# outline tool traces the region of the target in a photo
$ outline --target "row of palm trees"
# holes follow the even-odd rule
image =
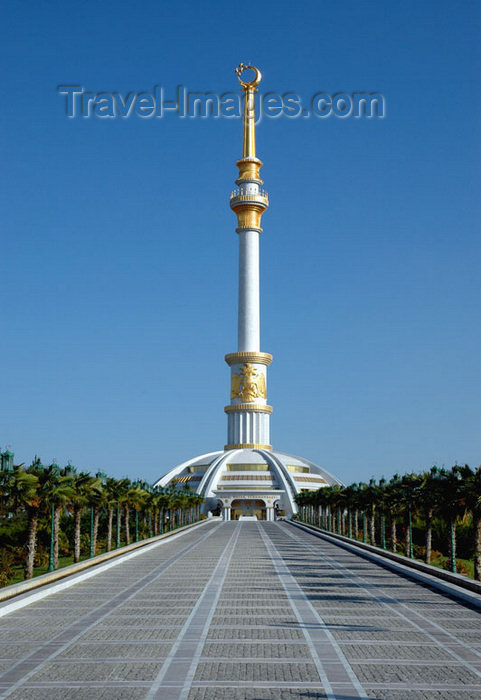
[[[66,514],[73,519],[73,560],[78,563],[81,553],[81,538],[82,516],[90,511],[90,556],[94,556],[98,549],[99,518],[102,512],[106,515],[106,551],[120,547],[122,530],[125,544],[139,540],[139,516],[146,525],[150,537],[196,521],[200,519],[200,506],[204,499],[197,494],[186,490],[153,488],[147,482],[110,478],[100,471],[94,476],[84,471],[78,471],[71,465],[61,468],[55,463],[45,467],[37,457],[29,467],[13,464],[13,454],[7,451],[0,455],[0,517],[5,525],[14,514],[24,513],[27,519],[27,539],[24,562],[24,578],[32,578],[37,544],[39,519],[47,517],[50,521],[50,537],[49,570],[57,569],[59,562],[59,536],[61,515]],[[133,534],[131,520],[132,512],[134,516]],[[115,515],[115,544],[113,541]]]
[[[413,559],[413,516],[420,516],[424,523],[425,563],[431,563],[432,552],[433,518],[441,518],[448,525],[448,561],[450,570],[456,573],[456,527],[462,521],[471,518],[473,527],[474,549],[474,578],[481,581],[481,467],[472,470],[468,465],[456,465],[450,469],[434,467],[422,473],[409,473],[402,476],[397,474],[389,481],[371,479],[369,483],[354,483],[350,485],[325,487],[315,491],[299,493],[296,499],[299,509],[299,519],[339,534],[386,548],[386,526],[390,528],[390,546],[394,553],[398,546],[397,530],[399,523],[405,527],[405,553]]]

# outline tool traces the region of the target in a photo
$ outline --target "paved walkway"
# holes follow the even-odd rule
[[[111,700],[143,698],[169,700],[307,700],[317,698],[377,698],[385,700],[481,700],[481,617],[478,612],[286,523],[211,523],[157,546],[69,588],[0,618],[0,697],[15,700]]]

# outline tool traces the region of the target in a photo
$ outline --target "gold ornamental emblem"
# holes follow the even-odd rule
[[[267,399],[265,377],[263,373],[259,373],[257,369],[250,363],[245,363],[242,367],[239,374],[232,374],[230,399],[238,398],[247,403],[252,402],[258,398]]]

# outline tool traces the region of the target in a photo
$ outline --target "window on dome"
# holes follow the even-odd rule
[[[271,481],[272,479],[270,474],[265,475],[263,474],[245,474],[247,475],[239,474],[222,474],[221,479],[225,481],[239,480],[243,480],[247,481],[252,480],[262,480]]]
[[[269,465],[265,464],[226,464],[226,471],[231,471],[235,472],[244,471],[270,471]]]
[[[327,483],[321,476],[317,475],[311,475],[306,477],[304,476],[294,476],[294,481],[311,482],[321,484],[325,484]]]

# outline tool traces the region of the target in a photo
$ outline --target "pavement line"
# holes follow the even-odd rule
[[[229,539],[207,584],[182,629],[159,673],[155,679],[147,696],[146,700],[157,698],[164,700],[185,699],[188,695],[209,629],[210,625],[227,573],[242,526],[238,525]],[[183,677],[183,684],[172,685],[179,676]],[[203,623],[202,630],[199,635],[199,627]],[[177,661],[175,670],[171,665]]]
[[[367,697],[363,688],[336,642],[322,619],[310,602],[307,596],[291,573],[283,558],[268,535],[258,522],[258,528],[272,562],[281,581],[292,608],[301,626],[327,696],[335,700],[336,696],[331,685],[338,681],[335,677],[329,678],[328,676],[333,674],[333,669],[325,670],[323,663],[316,647],[316,642],[327,652],[325,639],[329,641],[330,649],[335,651],[338,661],[342,666],[349,680],[344,682],[343,686],[347,688],[350,686],[349,691],[357,693],[358,697],[365,698]],[[322,634],[315,642],[313,638],[314,634],[308,630],[313,623]],[[330,665],[333,660],[329,659]]]
[[[343,577],[348,579],[356,586],[362,589],[364,593],[369,595],[381,605],[386,607],[398,616],[430,638],[435,644],[443,649],[479,677],[481,677],[481,671],[479,670],[469,662],[444,643],[392,605],[379,598],[364,585],[371,583],[358,574],[349,570],[348,567],[340,564],[332,557],[306,543],[299,537],[287,530],[289,536],[301,544],[304,548],[309,549],[322,557],[323,560],[332,568],[338,571]],[[385,591],[384,597],[390,599],[395,603],[405,608],[413,614],[421,617],[423,621],[436,628],[442,633],[453,638],[459,645],[464,647],[470,652],[480,657],[481,654],[443,628],[439,625],[394,597]],[[335,546],[335,542],[328,542],[328,544]],[[344,572],[343,569],[350,571],[349,575]],[[359,583],[354,580],[355,578],[363,583]],[[414,580],[412,585],[417,585]],[[355,552],[351,553],[356,556]],[[380,564],[373,563],[377,566]],[[434,593],[438,593],[435,589]]]
[[[12,685],[0,694],[1,699],[6,698],[32,676],[84,634],[113,611],[118,606],[125,603],[158,578],[188,552],[213,534],[223,523],[219,523],[199,539],[188,545],[147,574],[133,584],[71,623],[58,634],[41,646],[17,662],[0,674],[0,687],[8,682]],[[24,664],[32,667],[28,672],[20,667]],[[143,548],[140,552],[145,552],[147,548]],[[72,635],[79,627],[80,631]],[[64,637],[68,637],[62,645]],[[102,614],[98,614],[103,610],[106,610]],[[184,533],[193,532],[188,530]],[[7,679],[10,674],[11,680]],[[49,652],[53,647],[53,652]],[[143,584],[139,585],[143,580]]]
[[[127,553],[105,563],[96,564],[93,568],[82,574],[77,575],[73,574],[69,577],[64,579],[59,584],[46,584],[39,590],[31,594],[27,592],[21,595],[12,602],[6,601],[4,605],[0,606],[0,617],[4,616],[53,594],[71,587],[109,569],[125,562],[167,542],[171,542],[175,539],[189,532],[196,531],[192,528],[175,534],[171,536],[140,548],[131,553]]]
[[[333,532],[327,531],[318,526],[297,521],[289,521],[299,528],[318,534],[328,541],[336,543],[348,552],[355,552],[368,560],[378,562],[387,568],[397,572],[401,571],[408,577],[427,584],[477,607],[481,607],[481,583],[460,574],[446,571],[416,559],[412,559],[386,549],[382,549],[377,545],[371,545]]]

